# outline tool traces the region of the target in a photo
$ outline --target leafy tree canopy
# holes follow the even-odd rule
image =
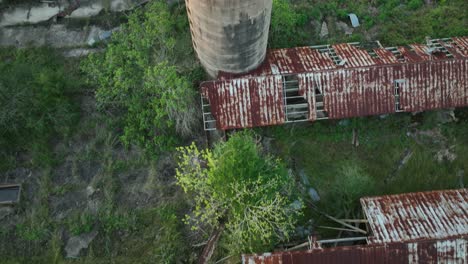
[[[304,45],[304,42],[307,38],[306,33],[300,28],[305,25],[308,19],[306,15],[296,12],[289,0],[273,0],[273,5],[269,37],[269,46],[272,48],[283,48],[294,47],[300,45]]]
[[[190,147],[179,148],[180,160],[176,176],[179,184],[193,199],[195,206],[193,213],[185,219],[196,229],[200,226],[216,227],[225,223],[226,230],[223,240],[228,251],[232,254],[268,250],[276,242],[287,239],[302,206],[300,201],[293,202],[296,198],[293,194],[293,181],[290,177],[285,167],[278,159],[262,154],[261,150],[250,133],[243,132],[233,135],[227,142],[216,145],[213,150],[199,150],[193,143]]]
[[[200,72],[192,52],[189,39],[187,19],[185,15],[185,9],[177,8],[171,11],[165,1],[153,1],[146,6],[145,10],[138,10],[130,15],[128,23],[112,36],[112,40],[103,54],[93,54],[83,63],[82,68],[87,74],[89,81],[97,85],[96,98],[100,109],[104,110],[123,127],[122,141],[127,145],[134,144],[138,145],[153,153],[170,148],[178,139],[177,135],[184,136],[189,135],[198,122],[196,115],[195,92],[191,85],[195,74]]]

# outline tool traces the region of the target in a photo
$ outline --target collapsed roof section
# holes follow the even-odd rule
[[[334,119],[399,112],[410,112],[441,108],[468,106],[468,37],[427,40],[427,45],[416,44],[403,47],[384,47],[378,42],[368,44],[352,43],[283,49],[269,51],[265,61],[258,69],[242,75],[236,75],[221,73],[218,80],[202,83],[201,87],[205,126],[205,130],[220,129],[224,130],[250,127],[276,125],[293,122],[312,121],[319,119]]]

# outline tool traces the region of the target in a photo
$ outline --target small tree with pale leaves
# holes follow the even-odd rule
[[[221,239],[224,246],[230,254],[235,254],[268,250],[277,242],[287,240],[301,209],[294,205],[293,201],[297,199],[294,195],[294,181],[290,176],[281,161],[270,156],[262,154],[260,147],[250,133],[243,132],[233,135],[228,142],[216,145],[213,150],[200,150],[193,144],[188,147],[179,148],[180,160],[176,175],[178,183],[194,202],[193,214],[186,216],[186,222],[196,229],[203,225],[215,228],[221,225],[225,225],[225,230]]]

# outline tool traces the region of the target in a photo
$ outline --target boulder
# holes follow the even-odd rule
[[[96,231],[92,231],[92,232],[79,235],[80,236],[74,236],[70,238],[69,239],[67,243],[65,249],[67,259],[68,258],[78,258],[80,253],[82,249],[86,249],[99,232]]]
[[[328,27],[326,22],[324,21],[322,24],[320,32],[320,37],[323,38],[327,37],[329,34],[329,32]]]
[[[347,35],[351,35],[353,33],[354,29],[348,26],[349,25],[341,21],[337,21],[339,22],[336,22],[336,27],[342,31]]]

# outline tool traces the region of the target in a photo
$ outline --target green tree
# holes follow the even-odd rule
[[[143,10],[138,10],[130,15],[128,23],[122,26],[121,30],[113,35],[112,40],[103,54],[93,54],[83,63],[82,68],[87,74],[89,81],[97,85],[96,97],[99,108],[104,111],[123,128],[122,140],[126,145],[135,144],[144,148],[150,153],[154,153],[171,148],[177,139],[177,135],[188,136],[197,123],[195,97],[195,92],[192,88],[192,81],[189,74],[196,69],[197,63],[193,60],[189,60],[194,58],[191,48],[181,48],[179,39],[186,39],[188,25],[186,21],[185,13],[172,12],[164,1],[153,1]]]
[[[307,16],[304,15],[295,11],[289,0],[273,0],[273,7],[272,11],[269,38],[269,46],[272,48],[282,48],[293,47],[304,44],[306,37],[305,32],[301,28],[307,21]]]
[[[302,202],[292,202],[295,200],[293,180],[289,175],[284,165],[277,159],[263,154],[251,134],[243,132],[233,135],[227,142],[216,145],[213,150],[200,150],[193,144],[188,147],[179,148],[180,160],[176,176],[178,183],[193,199],[195,206],[191,215],[186,218],[187,222],[195,229],[201,226],[208,226],[214,228],[224,224],[226,229],[222,238],[226,248],[230,254],[268,250],[278,241],[287,239],[302,208]]]

